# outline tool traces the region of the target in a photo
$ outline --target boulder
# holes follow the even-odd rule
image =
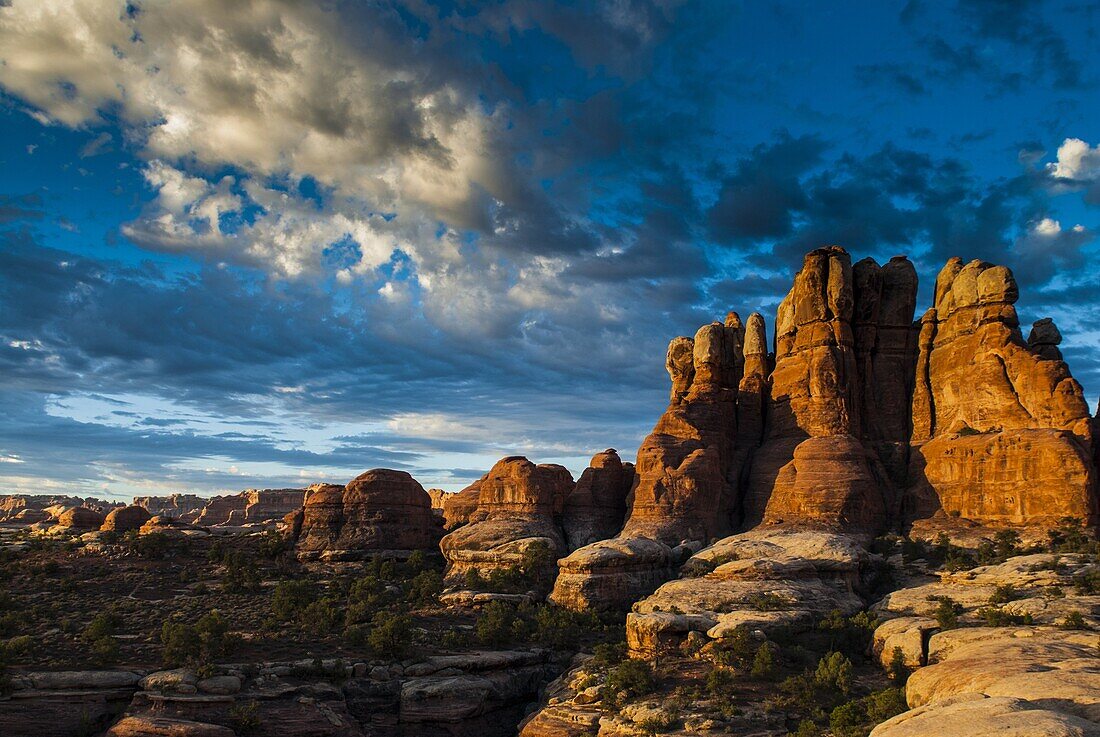
[[[56,525],[50,530],[55,533],[72,532],[85,532],[98,530],[104,522],[104,515],[92,509],[80,506],[67,509],[58,515]]]
[[[406,472],[383,469],[376,469],[363,473],[343,488],[327,486],[311,493],[305,504],[296,543],[299,558],[303,560],[352,560],[380,554],[406,556],[414,550],[432,550],[437,543],[439,527],[431,510],[430,498],[421,485]]]
[[[235,732],[228,727],[196,721],[146,716],[126,716],[107,731],[106,737],[235,737]]]
[[[988,697],[982,694],[968,693],[930,705],[919,707],[887,720],[871,731],[870,737],[976,737],[1100,737],[1100,725],[1066,714],[1041,708],[1027,700],[1007,697]]]
[[[575,611],[598,609],[628,610],[637,599],[654,590],[674,574],[674,557],[672,549],[658,541],[645,538],[616,538],[593,543],[577,550],[558,562],[559,572],[549,599],[554,603]]]
[[[133,505],[117,508],[108,513],[100,529],[102,531],[110,531],[122,533],[139,530],[152,516],[144,507]]]

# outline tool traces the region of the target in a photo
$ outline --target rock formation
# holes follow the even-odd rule
[[[106,517],[100,529],[105,532],[109,531],[121,533],[139,530],[152,516],[144,507],[135,505],[113,509]]]
[[[302,489],[249,489],[234,495],[217,496],[208,500],[195,522],[202,525],[211,526],[221,525],[236,526],[252,523],[270,522],[278,520],[302,506],[307,492]]]
[[[1096,475],[1091,417],[1082,390],[1057,352],[1058,331],[1048,320],[1036,323],[1029,342],[1024,342],[1014,305],[1019,291],[1010,269],[974,260],[967,264],[954,257],[937,277],[934,304],[922,318],[915,386],[912,403],[912,453],[904,514],[909,519],[927,517],[940,510],[987,523],[1050,524],[1067,515],[1096,522]]]
[[[617,534],[622,528],[626,512],[626,502],[634,477],[634,465],[629,463],[623,464],[615,449],[609,449],[595,455],[564,501],[561,519],[568,550],[574,550],[585,545],[610,538]]]
[[[99,501],[91,499],[83,499],[74,496],[13,494],[15,495],[0,495],[0,522],[11,521],[24,510],[33,510],[46,511],[49,517],[57,517],[46,510],[57,507],[59,512],[72,507],[89,505],[86,503]]]
[[[892,481],[882,457],[895,469],[894,478],[903,477],[908,425],[905,403],[911,381],[911,324],[917,285],[915,271],[905,258],[896,258],[882,268],[869,258],[852,267],[848,253],[837,246],[809,252],[777,314],[775,366],[770,378],[770,399],[763,445],[753,453],[744,504],[746,527],[761,522],[811,522],[873,532],[885,527],[895,494],[890,489]]]
[[[573,486],[573,479],[567,470],[558,465],[544,464],[536,465],[522,456],[511,456],[498,461],[479,482],[478,505],[467,524],[457,528],[443,538],[440,547],[447,562],[447,579],[453,583],[463,583],[466,572],[475,571],[482,576],[490,576],[494,570],[520,569],[539,546],[546,550],[539,558],[539,571],[527,571],[533,578],[545,581],[552,579],[556,560],[565,551],[565,540],[555,520]]]
[[[133,504],[144,508],[153,516],[170,516],[190,522],[195,521],[201,513],[203,508],[210,500],[207,498],[192,494],[172,494],[164,496],[133,497]]]
[[[87,507],[79,506],[70,508],[62,512],[57,518],[57,523],[49,532],[54,533],[65,533],[70,532],[79,533],[99,530],[104,522],[104,515]]]
[[[315,488],[302,507],[300,523],[291,521],[291,534],[295,536],[299,559],[352,560],[382,554],[403,557],[412,551],[433,549],[437,543],[439,526],[431,509],[430,498],[421,485],[406,472],[383,469],[376,469],[363,473],[344,487],[329,485]]]
[[[446,529],[451,530],[468,523],[473,515],[477,511],[480,494],[482,479],[479,479],[458,493],[449,495],[443,502],[443,513]]]

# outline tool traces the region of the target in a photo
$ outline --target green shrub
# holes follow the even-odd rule
[[[200,667],[211,664],[217,659],[228,654],[232,648],[233,642],[228,635],[228,624],[217,611],[212,610],[197,621],[194,626],[178,620],[169,620],[163,623],[160,637],[162,645],[162,662],[169,667],[177,667],[185,665]]]
[[[307,607],[314,597],[314,587],[306,580],[288,580],[279,582],[275,587],[271,603],[271,609],[276,618],[282,621],[287,621],[297,618],[302,611]]]
[[[722,638],[719,642],[719,647],[713,657],[717,664],[744,669],[753,661],[758,645],[752,636],[750,628],[743,624],[737,626],[729,636]]]
[[[985,620],[987,626],[996,627],[1018,625],[1028,625],[1033,624],[1033,619],[1031,614],[1016,614],[1009,612],[1002,608],[992,607],[985,607],[977,613]]]
[[[346,614],[341,601],[331,596],[326,596],[315,600],[308,604],[300,613],[299,620],[302,626],[306,631],[319,636],[327,635],[337,630],[344,623]]]
[[[437,571],[427,569],[419,571],[405,586],[405,600],[410,604],[423,607],[436,606],[439,602],[439,597],[443,590],[443,575]]]
[[[772,643],[766,642],[758,648],[754,656],[750,673],[752,677],[765,680],[770,680],[774,678],[778,671],[778,648]]]
[[[278,558],[285,552],[293,548],[293,543],[285,536],[281,533],[275,530],[268,530],[260,535],[258,547],[260,554],[265,558],[274,560]]]
[[[949,630],[959,627],[958,617],[964,612],[964,608],[949,597],[941,596],[939,597],[932,597],[929,601],[937,601],[938,605],[933,614],[941,630]]]
[[[762,592],[751,595],[746,601],[746,604],[753,609],[760,611],[779,611],[787,609],[790,604],[786,599],[772,592]]]
[[[1012,584],[1003,584],[997,586],[993,594],[991,595],[989,600],[991,604],[1004,604],[1021,598],[1021,595]]]
[[[1048,549],[1055,553],[1096,553],[1100,547],[1099,543],[1086,532],[1081,519],[1072,517],[1063,517],[1059,522],[1058,527],[1048,532]]]
[[[488,604],[477,618],[474,629],[476,638],[480,643],[490,645],[502,645],[510,640],[517,617],[514,608],[500,601],[493,601]]]
[[[704,686],[711,697],[722,697],[732,687],[736,680],[734,672],[722,666],[713,669],[709,672]]]
[[[834,737],[864,737],[872,727],[908,709],[902,690],[897,687],[876,692],[862,698],[853,700],[840,705],[833,709],[829,717],[829,726]]]
[[[838,652],[834,652],[827,655],[820,660],[814,676],[814,683],[820,689],[834,690],[846,696],[850,691],[852,686],[853,670],[852,664],[848,658]]]
[[[904,654],[900,647],[895,647],[892,652],[888,672],[889,679],[902,686],[907,680],[909,673],[909,669],[906,664]]]
[[[1088,628],[1084,619],[1081,611],[1077,610],[1071,610],[1066,615],[1060,624],[1060,628],[1068,630],[1083,630]]]
[[[589,661],[593,666],[602,668],[615,666],[621,662],[626,658],[626,646],[624,642],[618,642],[614,643],[599,643],[593,649],[593,658]]]
[[[373,655],[396,659],[402,659],[408,651],[413,639],[412,619],[407,615],[397,615],[386,613],[378,613],[372,621],[366,639],[366,643]]]
[[[602,699],[612,704],[619,703],[625,699],[633,698],[650,693],[654,690],[656,682],[652,669],[649,664],[642,660],[626,659],[610,670],[602,690]]]
[[[255,699],[245,703],[237,703],[229,709],[228,718],[230,727],[241,737],[249,737],[257,732],[262,725],[262,721],[258,713],[260,704]]]
[[[1080,595],[1100,595],[1100,568],[1096,568],[1079,575],[1074,578],[1074,585],[1076,593]]]

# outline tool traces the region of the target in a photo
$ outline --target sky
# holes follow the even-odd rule
[[[1100,5],[1016,0],[783,2],[640,0],[435,2],[244,0],[0,0],[0,493],[74,493],[109,498],[181,492],[205,494],[346,480],[374,466],[408,470],[426,487],[460,490],[505,454],[564,464],[577,476],[594,453],[613,446],[629,459],[667,404],[666,343],[734,310],[773,317],[805,250],[840,244],[858,258],[908,254],[922,279],[918,313],[928,306],[934,276],[951,255],[1006,264],[1018,277],[1021,322],[1054,317],[1070,367],[1093,401],[1100,393],[1100,243]]]

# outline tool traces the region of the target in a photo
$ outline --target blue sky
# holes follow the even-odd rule
[[[118,497],[346,480],[371,466],[408,469],[426,486],[460,489],[505,453],[565,464],[577,475],[593,453],[612,446],[630,457],[667,402],[666,342],[734,309],[771,318],[804,251],[826,243],[843,244],[857,258],[909,254],[922,277],[922,310],[935,274],[947,257],[981,258],[1013,267],[1021,286],[1020,319],[1056,318],[1070,366],[1093,399],[1100,393],[1100,300],[1094,264],[1100,200],[1100,9],[1093,4],[979,0],[952,2],[749,3],[660,1],[427,3],[39,0],[0,1],[0,492],[57,491]]]

